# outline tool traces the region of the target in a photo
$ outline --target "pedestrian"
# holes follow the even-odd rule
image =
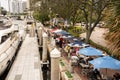
[[[92,67],[89,72],[90,79],[93,80],[97,80],[97,77],[94,70],[93,69]]]
[[[96,78],[98,79],[98,76],[100,80],[102,79],[100,72],[99,73],[98,69],[96,69],[94,70]]]
[[[59,47],[62,48],[63,42],[63,38],[61,36],[59,42]]]
[[[119,73],[115,73],[113,76],[113,79],[111,80],[120,80],[120,74]]]

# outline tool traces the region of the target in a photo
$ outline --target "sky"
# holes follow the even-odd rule
[[[0,4],[3,8],[4,7],[5,10],[9,11],[8,4],[8,0],[0,0]],[[23,1],[27,1],[28,0],[21,0]],[[9,0],[11,1],[13,0]],[[18,0],[20,1],[22,1],[20,0]]]

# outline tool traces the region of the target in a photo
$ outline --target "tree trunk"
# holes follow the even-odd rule
[[[85,42],[88,43],[89,43],[90,37],[92,32],[91,29],[88,29],[86,33],[86,37]]]
[[[74,20],[72,26],[74,27],[75,26],[75,22]]]

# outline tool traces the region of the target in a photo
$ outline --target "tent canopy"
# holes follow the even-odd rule
[[[60,34],[64,35],[71,34],[63,30],[58,30],[60,31],[55,31],[56,34]]]
[[[94,65],[95,68],[104,68],[115,69],[119,69],[120,71],[120,61],[113,58],[109,56],[103,56],[105,57],[100,57],[95,59],[91,61],[88,62],[91,63],[93,65]]]
[[[103,52],[95,48],[91,47],[85,47],[87,48],[83,48],[78,51],[79,54],[82,54],[86,56],[103,56]]]
[[[49,31],[52,32],[53,32],[58,30],[60,30],[56,28],[51,30]]]
[[[69,44],[67,44],[71,47],[82,47],[84,43],[81,41],[75,41]]]
[[[68,38],[73,38],[73,36],[71,35],[64,35],[61,37],[65,39],[67,38],[70,39]]]

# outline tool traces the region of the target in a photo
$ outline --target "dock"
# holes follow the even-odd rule
[[[40,59],[39,49],[38,46],[37,37],[30,37],[29,34],[27,34],[25,40],[24,40],[19,52],[18,53],[18,54],[8,74],[6,78],[6,80],[43,80],[42,72],[41,68]]]

